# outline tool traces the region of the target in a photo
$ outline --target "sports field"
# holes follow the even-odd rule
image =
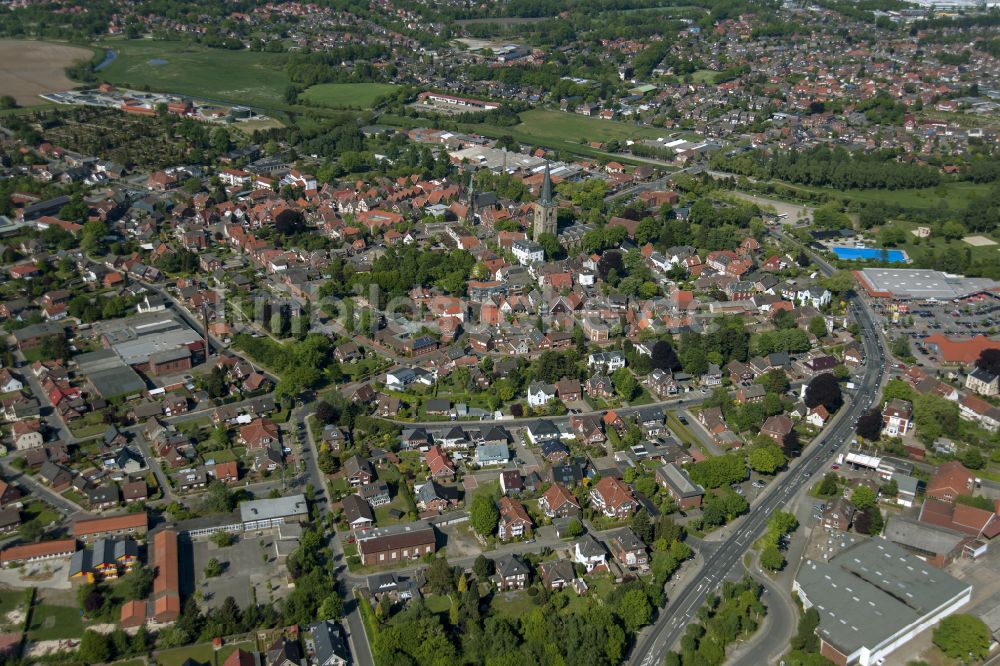
[[[397,85],[378,83],[330,83],[313,85],[300,95],[301,99],[313,104],[333,108],[358,109],[368,109],[372,107],[376,99],[397,89]]]
[[[43,93],[65,91],[78,85],[70,80],[65,73],[65,68],[81,60],[90,60],[94,55],[89,49],[60,44],[35,41],[11,40],[0,40],[0,94],[13,96],[19,105],[24,106],[47,103],[37,96]]]
[[[180,42],[140,40],[118,41],[109,40],[97,46],[117,51],[117,58],[98,74],[101,79],[121,86],[141,89],[146,86],[155,91],[174,93],[231,103],[270,108],[285,108],[284,92],[289,82],[283,70],[281,55],[270,53],[216,49]]]

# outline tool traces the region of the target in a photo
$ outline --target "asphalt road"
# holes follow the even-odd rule
[[[706,558],[700,575],[675,594],[653,625],[639,636],[628,663],[638,666],[652,666],[663,663],[665,656],[679,640],[705,599],[740,562],[743,555],[765,529],[770,515],[784,506],[816,474],[822,471],[830,458],[852,438],[855,420],[875,401],[886,373],[887,354],[871,313],[859,297],[854,296],[850,308],[861,328],[861,335],[867,361],[865,372],[854,400],[841,409],[826,428],[784,475],[763,492],[748,514],[739,520],[726,540]],[[781,646],[767,644],[760,649],[769,655]],[[832,266],[819,259],[820,268],[827,274],[833,271]],[[774,632],[783,640],[784,633]]]

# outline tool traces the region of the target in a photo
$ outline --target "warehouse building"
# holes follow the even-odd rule
[[[968,278],[939,271],[923,269],[866,268],[854,272],[856,278],[860,284],[871,297],[898,300],[927,300],[950,301],[968,297],[979,293],[990,292],[996,293],[1000,287],[994,280],[983,278]]]
[[[111,349],[128,365],[138,371],[156,375],[174,374],[185,371],[204,359],[205,343],[202,334],[189,326],[175,313],[168,311],[155,311],[131,316],[127,318],[94,323],[93,328],[107,349]]]
[[[891,542],[881,539],[871,539],[849,547],[826,562],[805,561],[792,586],[806,609],[815,607],[821,617],[817,631],[821,644],[821,654],[838,666],[883,664],[891,653],[969,602],[973,588],[936,568]]]

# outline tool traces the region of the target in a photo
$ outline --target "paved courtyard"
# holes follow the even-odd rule
[[[189,592],[199,591],[203,594],[204,605],[208,607],[219,607],[228,596],[232,596],[241,607],[248,605],[255,597],[258,603],[267,603],[283,597],[289,592],[286,568],[276,564],[274,543],[278,535],[265,533],[261,536],[241,534],[233,545],[222,548],[207,540],[194,541],[182,547],[181,566],[182,580],[194,585]],[[223,564],[223,574],[215,578],[206,579],[203,572],[208,562],[213,557]],[[188,552],[186,557],[184,552],[185,546]]]

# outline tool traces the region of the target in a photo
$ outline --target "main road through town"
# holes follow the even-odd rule
[[[816,474],[823,470],[831,456],[851,438],[856,419],[874,403],[882,382],[887,375],[885,344],[877,329],[871,313],[859,296],[851,298],[850,309],[860,327],[866,360],[866,369],[854,399],[839,411],[820,435],[782,477],[774,481],[745,516],[736,523],[734,530],[705,561],[700,576],[693,577],[689,583],[675,593],[652,626],[640,634],[628,662],[634,666],[657,666],[663,663],[665,656],[679,640],[708,594],[714,592],[727,575],[741,564],[741,558],[765,530],[769,516],[781,508]],[[813,258],[827,276],[834,271],[832,266],[813,253]]]

